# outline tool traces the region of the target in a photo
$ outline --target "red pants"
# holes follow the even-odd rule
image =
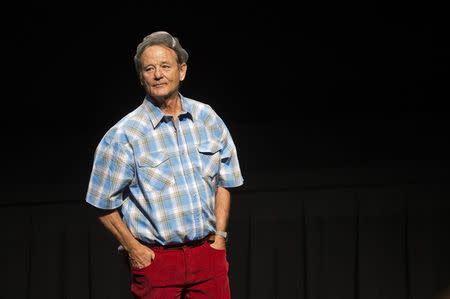
[[[228,276],[228,264],[225,250],[219,250],[212,248],[207,241],[202,244],[194,247],[168,248],[151,248],[155,253],[155,258],[150,265],[141,269],[131,269],[131,291],[138,299],[173,299],[177,298],[194,299],[230,299],[230,290]]]

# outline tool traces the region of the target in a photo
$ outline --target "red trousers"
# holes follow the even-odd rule
[[[230,290],[228,276],[228,263],[226,257],[226,250],[218,250],[211,247],[209,243],[205,241],[204,243],[193,247],[167,248],[157,247],[152,249],[155,253],[155,258],[150,265],[141,269],[131,269],[131,290],[135,297],[139,299],[177,299],[181,298],[186,299],[230,299]]]

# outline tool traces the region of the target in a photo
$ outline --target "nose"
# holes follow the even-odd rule
[[[160,67],[156,67],[154,73],[154,75],[155,79],[159,79],[163,77],[163,73]]]

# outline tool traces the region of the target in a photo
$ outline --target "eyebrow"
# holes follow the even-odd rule
[[[159,65],[168,64],[170,65],[171,63],[168,61],[163,61],[159,63]],[[150,64],[152,63],[145,65],[142,66],[145,68],[149,66],[154,66],[154,64]]]

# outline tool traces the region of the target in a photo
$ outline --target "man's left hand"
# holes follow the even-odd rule
[[[210,244],[211,247],[217,250],[225,250],[226,248],[226,243],[224,238],[220,236],[215,236],[214,241],[214,242]]]

